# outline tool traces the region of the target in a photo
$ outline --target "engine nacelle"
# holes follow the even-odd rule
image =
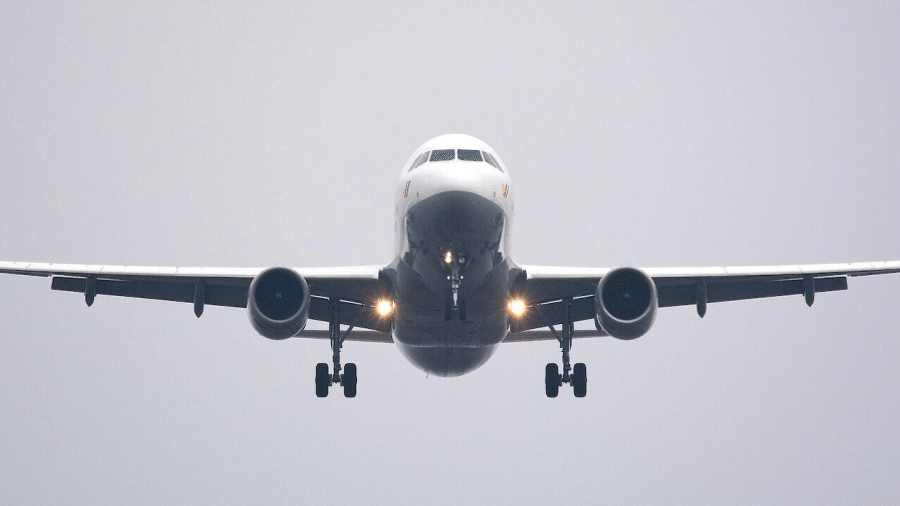
[[[623,340],[631,340],[642,336],[649,331],[654,322],[658,305],[657,291],[654,281],[643,271],[628,267],[614,269],[603,276],[598,284],[595,296],[595,326],[615,338]]]
[[[264,337],[277,340],[293,337],[300,333],[306,326],[310,307],[310,293],[306,280],[292,269],[281,267],[273,267],[260,272],[252,281],[249,289],[247,306],[250,321],[255,330]]]

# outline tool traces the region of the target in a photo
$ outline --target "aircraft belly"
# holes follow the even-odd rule
[[[434,293],[415,271],[400,262],[397,271],[397,306],[394,324],[394,339],[406,345],[422,347],[478,347],[498,344],[503,340],[508,329],[507,313],[505,303],[509,282],[509,270],[505,263],[482,278],[479,287],[467,291],[462,300],[465,306],[465,319],[457,312],[447,315],[446,308],[448,293]]]
[[[393,339],[408,360],[424,371],[441,376],[456,376],[470,372],[484,364],[507,333],[508,326],[505,312],[492,313],[479,310],[467,315],[466,321],[445,320],[444,299],[425,296],[418,303],[399,306],[393,331]]]
[[[462,375],[473,371],[485,363],[492,355],[496,349],[497,345],[489,345],[478,347],[427,347],[409,346],[397,341],[397,346],[406,358],[418,368],[430,374],[445,377],[453,377]]]

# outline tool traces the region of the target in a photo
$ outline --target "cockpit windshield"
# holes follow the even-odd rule
[[[502,169],[497,161],[490,153],[486,152],[484,152],[484,157],[486,162],[493,166],[502,172]]]
[[[427,152],[425,152],[418,156],[411,166],[409,170],[412,170],[418,167],[427,161],[429,157],[430,152],[425,151]]]
[[[498,162],[490,153],[471,149],[441,149],[439,150],[427,151],[419,155],[413,162],[408,170],[413,170],[427,162],[437,162],[448,161],[457,159],[461,161],[486,162],[502,172],[503,170]]]
[[[433,162],[440,161],[447,161],[455,159],[455,149],[445,149],[443,150],[435,150],[431,152],[431,156],[429,161]]]
[[[483,161],[480,151],[476,150],[458,149],[458,156],[459,160],[468,161],[474,161],[478,162]]]

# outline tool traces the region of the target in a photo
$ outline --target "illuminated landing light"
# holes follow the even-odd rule
[[[391,301],[386,299],[378,300],[375,307],[377,312],[380,317],[386,317],[391,315],[394,311],[394,303]]]
[[[453,263],[453,256],[451,252],[447,251],[443,259],[446,264],[449,265]]]
[[[520,299],[511,299],[508,304],[508,308],[511,315],[517,318],[523,316],[526,311],[526,305],[524,300]]]

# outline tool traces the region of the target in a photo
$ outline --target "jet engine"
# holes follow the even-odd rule
[[[595,296],[595,306],[596,310],[595,325],[600,329],[616,339],[631,340],[643,336],[651,327],[654,322],[658,305],[657,291],[654,281],[643,271],[628,267],[623,267],[612,270],[602,277],[598,284]]]
[[[310,310],[310,293],[306,280],[295,271],[284,267],[273,267],[260,272],[252,281],[249,290],[247,307],[251,324],[258,333],[267,338],[277,340],[289,338],[297,335],[305,328]]]

